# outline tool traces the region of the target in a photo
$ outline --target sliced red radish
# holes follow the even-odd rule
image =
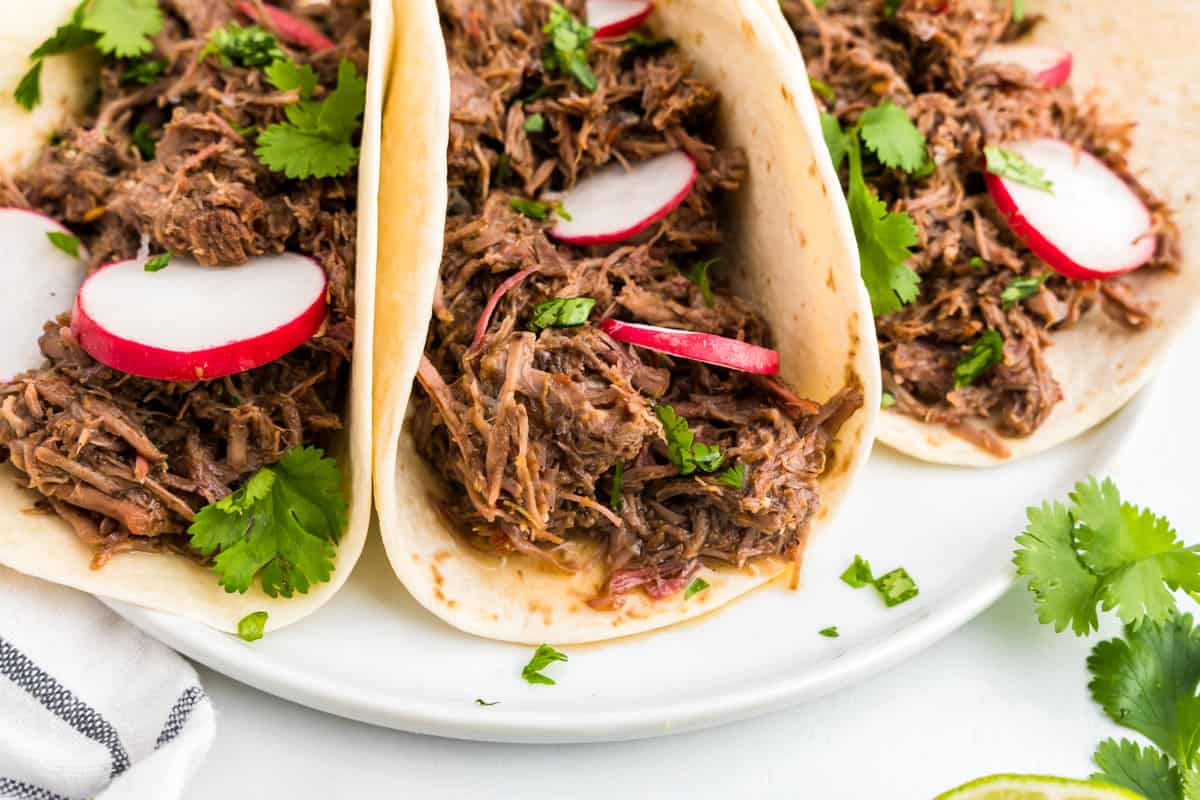
[[[479,318],[471,345],[472,349],[478,346],[484,337],[492,315],[501,298],[510,290],[521,283],[529,276],[538,271],[538,267],[531,267],[513,274],[499,285],[489,298]]]
[[[1070,51],[1060,48],[1040,45],[1024,44],[995,45],[983,51],[977,59],[977,64],[1013,64],[1023,67],[1038,76],[1043,86],[1047,88],[1052,88],[1066,82],[1072,73],[1073,57]]]
[[[604,319],[599,326],[601,330],[618,341],[670,355],[754,374],[773,375],[779,372],[779,352],[742,341],[707,333],[665,328],[610,319]]]
[[[586,7],[587,24],[595,30],[595,38],[605,38],[619,36],[635,29],[643,23],[653,9],[650,0],[588,0]]]
[[[615,243],[633,237],[665,217],[683,202],[694,184],[697,176],[697,166],[693,159],[680,149],[638,163],[627,169],[619,164],[612,164],[581,180],[560,199],[565,216],[557,221],[549,234],[562,241],[579,245]]]
[[[74,296],[86,276],[86,263],[80,258],[73,257],[52,243],[47,234],[59,234],[71,238],[71,233],[56,221],[41,214],[18,208],[0,208],[0,246],[4,253],[4,269],[7,273],[4,347],[0,349],[0,379],[6,380],[23,371],[36,368],[45,361],[37,342],[45,322],[69,310]]]
[[[178,256],[159,272],[146,272],[142,260],[121,261],[98,269],[85,281],[76,298],[71,327],[84,349],[96,360],[122,372],[158,380],[189,381],[216,378],[265,365],[301,345],[319,329],[326,315],[326,275],[319,265],[305,256],[287,254],[258,257],[238,267],[207,267]]]
[[[1043,170],[1045,179],[1053,184],[1049,192],[985,171],[985,177],[991,196],[1012,229],[1032,251],[1063,276],[1080,280],[1099,279],[1128,272],[1147,263],[1154,255],[1157,244],[1150,212],[1131,188],[1099,159],[1061,140],[1039,139],[1004,145],[1002,149],[1016,153],[1028,163]]]
[[[250,18],[258,21],[285,41],[306,49],[314,53],[318,53],[335,48],[336,44],[310,23],[277,7],[262,3],[260,16],[259,4],[251,0],[239,0],[237,5],[240,12]]]

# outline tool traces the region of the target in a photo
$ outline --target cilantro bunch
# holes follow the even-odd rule
[[[20,81],[14,93],[15,101],[27,110],[33,110],[41,101],[41,72],[44,58],[68,53],[94,45],[101,53],[118,58],[134,58],[153,51],[152,36],[163,28],[163,16],[156,0],[84,0],[75,9],[70,19],[30,54],[33,65]]]
[[[848,158],[849,165],[847,201],[860,255],[862,277],[870,296],[873,313],[880,316],[899,310],[901,306],[915,300],[919,291],[920,277],[906,264],[919,240],[916,224],[906,212],[890,211],[866,181],[863,160],[862,145],[866,146],[884,167],[897,169],[918,177],[933,170],[927,155],[925,139],[903,109],[889,100],[863,113],[854,127],[846,131],[832,114],[821,113],[822,133],[836,169]]]
[[[1082,636],[1098,628],[1098,609],[1115,612],[1125,624],[1123,636],[1098,643],[1088,660],[1091,696],[1115,723],[1144,735],[1152,745],[1108,738],[1099,745],[1093,757],[1100,771],[1091,776],[1136,791],[1150,800],[1200,800],[1200,633],[1191,616],[1178,612],[1174,592],[1183,591],[1195,598],[1200,590],[1200,547],[1183,545],[1165,518],[1123,501],[1112,480],[1078,482],[1067,503],[1055,502],[1027,509],[1028,525],[1018,539],[1015,560],[1019,574],[1028,577],[1040,621]]]

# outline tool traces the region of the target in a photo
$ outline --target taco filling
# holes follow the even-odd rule
[[[720,260],[723,231],[718,207],[747,177],[745,153],[716,145],[715,112],[720,99],[713,87],[693,77],[690,64],[669,40],[624,25],[588,27],[582,1],[561,5],[533,0],[443,1],[440,8],[452,79],[449,166],[450,198],[439,284],[409,425],[418,448],[461,497],[442,507],[471,545],[496,554],[523,553],[555,569],[574,570],[566,544],[584,539],[604,546],[607,578],[590,601],[595,608],[613,608],[632,590],[660,600],[686,590],[702,563],[739,566],[765,555],[799,560],[811,519],[820,507],[818,480],[828,470],[830,446],[843,423],[863,402],[857,384],[820,403],[799,397],[775,376],[780,366],[763,315],[724,288],[732,266]]]
[[[258,575],[266,593],[288,595],[329,578],[333,549],[344,527],[346,510],[337,466],[319,450],[342,425],[354,339],[357,133],[363,112],[370,23],[365,0],[270,5],[206,0],[87,0],[34,57],[16,99],[30,109],[40,100],[41,60],[75,49],[92,48],[99,57],[99,94],[86,118],[56,136],[30,168],[0,186],[3,206],[36,211],[65,226],[55,244],[86,262],[87,277],[72,312],[47,321],[38,341],[45,363],[0,384],[0,445],[22,480],[93,549],[96,569],[124,550],[172,551],[214,566],[226,591],[246,591]],[[286,306],[297,285],[315,287],[300,309]],[[267,307],[284,319],[253,319]],[[183,309],[164,325],[161,309]],[[32,329],[9,335],[37,337]]]
[[[1025,437],[1037,430],[1064,396],[1044,356],[1056,333],[1091,315],[1105,315],[1133,336],[1155,322],[1155,307],[1140,295],[1138,270],[1176,270],[1180,267],[1179,234],[1168,207],[1138,180],[1127,161],[1133,125],[1105,117],[1090,101],[1077,99],[1068,84],[1071,53],[1025,42],[1040,17],[1021,13],[1021,4],[987,0],[870,0],[783,0],[781,5],[804,53],[828,145],[844,180],[878,330],[885,391],[883,405],[926,422],[945,424],[956,434],[1002,459],[1010,454],[1002,437]]]

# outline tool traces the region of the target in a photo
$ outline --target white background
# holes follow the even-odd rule
[[[1021,586],[964,628],[896,668],[825,698],[755,720],[696,733],[639,742],[601,745],[527,746],[468,743],[404,734],[344,720],[283,702],[200,667],[201,678],[218,708],[218,733],[214,749],[187,796],[191,800],[225,797],[329,798],[333,797],[610,798],[670,797],[705,798],[928,798],[967,780],[994,772],[1049,773],[1083,778],[1093,770],[1089,759],[1098,740],[1123,733],[1106,720],[1088,696],[1085,659],[1093,643],[1037,624],[1030,594]],[[1200,449],[1200,422],[1198,418],[1200,335],[1193,334],[1179,347],[1155,386],[1145,416],[1113,475],[1126,498],[1170,517],[1185,542],[1200,543],[1200,486],[1194,460]]]

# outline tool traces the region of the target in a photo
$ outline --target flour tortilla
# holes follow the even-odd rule
[[[1176,274],[1147,270],[1133,275],[1140,295],[1154,306],[1155,320],[1146,331],[1131,332],[1096,309],[1074,328],[1053,333],[1053,346],[1046,350],[1047,361],[1065,396],[1043,425],[1028,437],[1003,440],[1013,457],[1001,460],[954,435],[941,424],[928,424],[894,411],[883,413],[878,438],[889,446],[922,460],[965,466],[989,466],[1038,454],[1085,432],[1123,407],[1153,376],[1174,341],[1190,325],[1200,299],[1200,90],[1196,49],[1200,36],[1200,5],[1193,0],[1145,0],[1134,9],[1122,0],[1044,0],[1028,3],[1028,13],[1044,13],[1047,19],[1036,28],[1035,42],[1068,48],[1074,55],[1073,87],[1080,98],[1093,89],[1111,119],[1137,121],[1131,163],[1144,182],[1173,208],[1182,233],[1183,270]]]
[[[423,348],[441,256],[446,196],[445,152],[449,109],[449,76],[440,41],[438,14],[432,2],[398,6],[398,55],[385,120],[384,148],[392,157],[383,181],[381,247],[394,257],[381,268],[375,397],[377,510],[389,560],[406,587],[421,604],[453,626],[484,637],[523,643],[573,643],[605,640],[666,626],[712,611],[779,576],[790,564],[762,560],[742,570],[704,568],[700,574],[713,587],[687,601],[680,595],[658,602],[633,592],[619,611],[596,611],[586,604],[604,583],[603,553],[577,545],[570,560],[592,566],[572,576],[550,571],[519,554],[500,558],[474,550],[457,535],[439,512],[439,502],[464,502],[417,453],[403,425],[404,409]],[[785,48],[768,13],[753,0],[657,0],[650,20],[660,34],[673,37],[696,65],[698,74],[722,92],[720,127],[725,144],[746,149],[751,177],[727,207],[727,230],[737,232],[721,263],[734,267],[734,288],[772,323],[782,357],[783,377],[805,397],[829,398],[849,381],[859,380],[867,398],[879,397],[878,355],[868,299],[860,282],[853,234],[838,184],[825,150],[802,62],[794,47]],[[827,529],[848,486],[865,462],[876,426],[877,406],[871,399],[841,430],[829,472],[821,482],[822,510],[811,526],[814,534]],[[424,119],[436,120],[436,137],[425,126]]]
[[[382,104],[392,49],[392,9],[387,0],[374,0],[367,101],[359,175],[355,353],[345,430],[331,449],[343,471],[350,519],[336,552],[335,569],[329,582],[313,585],[307,594],[274,599],[263,594],[257,585],[245,594],[230,594],[218,586],[216,573],[181,555],[137,552],[118,554],[100,570],[90,569],[93,551],[79,541],[68,525],[56,516],[33,511],[38,496],[17,486],[17,471],[7,464],[0,468],[0,563],[21,572],[108,598],[174,613],[230,633],[236,631],[238,621],[251,612],[268,611],[267,631],[278,629],[310,614],[327,602],[347,579],[362,550],[371,518],[371,425],[370,392],[373,362],[373,329],[376,269]],[[69,15],[76,2],[61,4],[59,15],[48,15],[39,33],[29,35],[35,44],[4,54],[0,64],[0,75],[17,74],[27,67],[27,53]],[[50,72],[51,58],[43,75],[43,97],[71,95],[78,87],[57,83],[70,79],[67,73]],[[45,132],[33,125],[6,132],[35,155],[44,142]],[[36,337],[37,330],[20,333]]]

